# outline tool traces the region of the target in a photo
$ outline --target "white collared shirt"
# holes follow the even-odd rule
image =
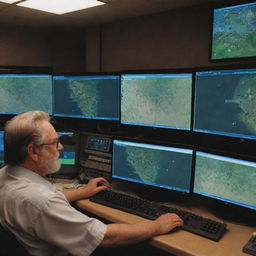
[[[90,218],[73,208],[66,199],[62,192],[57,190],[50,182],[34,172],[18,166],[7,166],[0,169],[0,224],[11,231],[25,247],[31,255],[46,256],[68,255],[68,253],[79,256],[86,256],[91,254],[103,239],[106,231],[106,225],[94,218]]]

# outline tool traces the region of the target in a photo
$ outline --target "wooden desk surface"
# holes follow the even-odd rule
[[[153,237],[149,242],[150,244],[163,250],[174,254],[178,256],[236,256],[249,255],[242,252],[242,248],[256,229],[256,227],[251,227],[233,224],[227,222],[227,231],[220,240],[221,241],[215,242],[210,240],[183,230],[179,230],[169,234]],[[114,223],[135,223],[143,219],[141,217],[95,203],[88,200],[81,200],[76,203],[78,207]],[[210,218],[215,219],[217,218],[211,215],[207,212],[203,213],[201,210],[200,215]]]

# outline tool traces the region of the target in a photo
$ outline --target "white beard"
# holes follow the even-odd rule
[[[57,158],[51,165],[49,164],[48,163],[47,174],[52,174],[56,172],[60,169],[61,165],[59,161],[58,160]]]
[[[41,158],[38,162],[38,164],[41,170],[43,171],[45,175],[50,174],[52,174],[56,172],[60,169],[61,165],[61,164],[58,159],[59,158],[54,157],[46,151],[44,152],[45,156],[46,157]]]

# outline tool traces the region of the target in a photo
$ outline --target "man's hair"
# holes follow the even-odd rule
[[[16,165],[23,163],[28,155],[27,150],[28,145],[32,143],[37,144],[41,144],[43,139],[41,131],[38,125],[38,122],[43,121],[47,121],[51,123],[51,117],[46,113],[42,111],[29,111],[20,114],[14,117],[6,123],[5,127],[4,136],[4,160],[5,164]]]

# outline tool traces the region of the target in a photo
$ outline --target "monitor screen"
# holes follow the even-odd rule
[[[255,139],[256,137],[256,124],[255,111],[256,103],[255,99],[256,95],[256,89],[255,85],[256,79],[256,69],[238,69],[234,70],[220,70],[201,72],[196,72],[195,87],[195,103],[194,130],[201,132],[244,138]]]
[[[195,176],[194,179],[194,192],[202,195],[220,200],[252,209],[256,210],[256,162],[247,161],[218,155],[201,152],[196,152]]]
[[[113,140],[113,147],[112,177],[119,179],[152,186],[162,188],[184,192],[190,192],[191,173],[192,163],[192,150],[188,149],[178,148],[156,145],[133,142],[117,140]]]
[[[34,74],[0,74],[0,93],[1,97],[0,106],[0,113],[5,114],[16,114],[27,111],[34,110],[41,110],[46,112],[52,114],[52,75]]]
[[[4,138],[3,140],[4,132],[2,131],[0,131],[0,165],[4,163]]]
[[[256,57],[256,24],[255,20],[256,12],[256,3],[248,3],[244,4],[232,6],[222,8],[218,8],[214,9],[213,13],[212,42],[211,59],[214,60],[235,58],[252,57]]]
[[[76,143],[74,137],[74,133],[72,132],[58,132],[59,138],[60,138],[60,142],[63,147],[64,148],[60,151],[59,152],[59,161],[61,164],[61,169],[56,172],[49,175],[47,177],[56,178],[73,179],[77,177],[78,175],[78,171],[75,165],[76,163]]]
[[[120,78],[116,75],[99,75],[95,76],[53,76],[54,94],[54,116],[74,117],[93,119],[119,120],[119,86]]]
[[[59,160],[62,165],[73,165],[75,164],[76,154],[76,146],[73,138],[74,134],[71,132],[58,132],[59,138],[60,136],[60,141],[63,147],[64,148],[60,151],[58,152],[60,153]]]
[[[121,76],[121,123],[125,124],[149,126],[156,127],[190,130],[191,114],[192,82],[192,74],[128,74]]]

